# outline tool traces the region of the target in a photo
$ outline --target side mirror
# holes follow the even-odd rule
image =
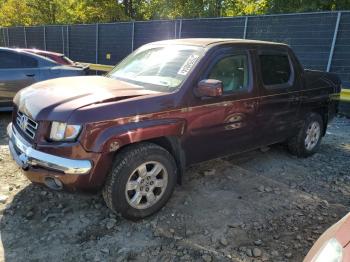
[[[223,91],[223,85],[222,81],[213,79],[204,79],[206,80],[201,80],[198,84],[196,89],[195,90],[195,95],[199,97],[219,97],[222,95]]]

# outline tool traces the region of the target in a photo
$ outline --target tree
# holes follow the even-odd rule
[[[290,1],[286,0],[269,0],[268,3],[268,12],[273,13],[285,13],[294,12],[317,11],[339,10],[350,9],[350,0],[307,0],[309,1],[299,0]]]
[[[0,4],[0,26],[12,26],[27,25],[31,25],[32,23],[31,17],[30,14],[30,10],[26,4],[26,3],[22,1],[12,0],[8,0],[6,1],[1,1]]]
[[[212,17],[229,16],[249,14],[262,14],[266,9],[266,2],[269,0],[237,0],[233,1],[225,0],[175,0],[171,1],[165,0],[154,0],[150,1],[137,1],[141,3],[141,9],[139,4],[135,5],[134,6],[137,12],[136,18],[151,19],[164,19],[185,18],[208,17]]]
[[[31,0],[27,0],[27,6],[31,9],[31,13],[32,19],[36,21],[36,23],[43,24],[56,24],[57,22],[57,17],[59,14],[61,6],[62,3],[57,0],[47,0],[43,1]]]
[[[266,13],[268,0],[238,0],[234,1],[225,1],[224,11],[225,10],[224,16],[246,15],[255,15],[262,14]]]
[[[44,0],[0,0],[0,26],[32,25],[49,24],[63,24],[117,22],[115,21],[132,20],[167,19],[186,18],[211,17],[264,14],[269,13],[283,13],[313,11],[340,10],[350,9],[350,0],[254,0]]]
[[[128,17],[124,14],[122,5],[116,1],[110,0],[73,0],[69,9],[69,15],[67,15],[71,22],[65,22],[68,23],[97,23],[114,22],[128,19]]]
[[[0,0],[0,26],[27,25],[58,24],[90,23],[105,22],[112,22],[130,19],[124,14],[122,5],[113,0],[44,0],[46,1],[38,0]]]
[[[133,18],[134,15],[133,2],[132,0],[123,0],[124,10],[126,16],[132,18]]]

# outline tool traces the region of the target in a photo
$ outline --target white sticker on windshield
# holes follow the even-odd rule
[[[177,74],[183,75],[187,75],[188,73],[196,62],[198,60],[199,56],[199,55],[192,54],[185,62],[178,72]]]

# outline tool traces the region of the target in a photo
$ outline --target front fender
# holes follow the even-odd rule
[[[107,126],[105,125],[99,127],[88,126],[86,132],[87,137],[83,145],[87,151],[104,153],[113,152],[126,145],[151,139],[160,137],[175,136],[179,136],[183,135],[186,125],[185,119],[157,119],[153,120],[147,120],[119,125],[111,124]]]

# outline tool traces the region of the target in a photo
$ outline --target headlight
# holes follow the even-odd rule
[[[332,238],[326,243],[317,255],[316,258],[311,262],[342,262],[343,252],[343,248],[339,242],[336,239]]]
[[[76,139],[79,134],[81,129],[81,125],[70,125],[66,123],[56,122],[52,122],[50,135],[50,139],[54,141],[71,141],[75,139]]]

